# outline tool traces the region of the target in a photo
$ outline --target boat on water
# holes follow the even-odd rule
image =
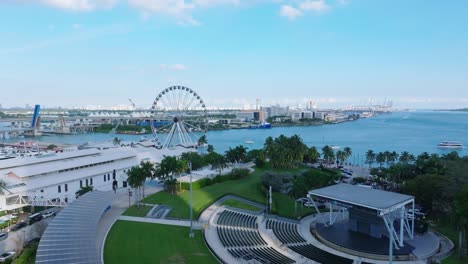
[[[263,122],[257,125],[252,125],[247,128],[251,129],[269,129],[273,126],[269,123],[267,122]]]
[[[249,144],[254,144],[255,142],[251,140],[247,140],[245,141],[244,142],[244,143]]]
[[[455,141],[443,141],[438,144],[439,149],[440,148],[463,148],[463,144],[461,142]]]
[[[330,145],[329,145],[331,149],[336,150],[340,149],[341,147],[340,146]]]

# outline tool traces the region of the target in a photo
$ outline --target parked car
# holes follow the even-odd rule
[[[8,233],[6,232],[1,232],[0,235],[0,241],[4,240],[8,237]]]
[[[28,224],[31,225],[42,220],[43,218],[43,217],[41,213],[35,213],[35,214],[28,216]]]
[[[42,218],[44,219],[55,216],[56,214],[56,212],[54,211],[49,211],[42,213]]]
[[[18,223],[10,230],[14,231],[17,231],[27,226],[27,223],[23,221]]]
[[[1,255],[0,256],[0,262],[4,262],[8,259],[9,259],[13,258],[16,254],[16,252],[14,251],[8,251],[6,252]]]

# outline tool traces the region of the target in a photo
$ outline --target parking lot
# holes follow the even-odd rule
[[[16,231],[11,230],[15,225],[10,226],[10,232],[8,232],[8,237],[0,242],[0,254],[7,251],[14,251],[18,252],[22,250],[24,243],[31,240],[35,238],[39,238],[45,230],[48,224],[54,217],[49,217],[36,222],[32,225],[28,225]],[[57,210],[59,208],[52,208],[45,211],[53,210]]]

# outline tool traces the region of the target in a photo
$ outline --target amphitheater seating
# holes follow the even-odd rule
[[[224,247],[239,247],[258,246],[267,245],[267,244],[260,235],[259,230],[246,230],[234,228],[220,227],[219,225],[217,228],[218,235]]]
[[[284,244],[305,243],[306,241],[299,233],[297,229],[297,224],[291,223],[291,222],[272,220],[274,219],[268,219],[266,223],[267,230],[268,229],[272,229],[276,237]]]
[[[249,214],[228,210],[224,210],[219,216],[217,222],[217,230],[218,236],[223,246],[227,248],[228,252],[236,258],[242,259],[246,261],[254,260],[260,263],[268,264],[275,263],[283,263],[287,264],[294,263],[293,260],[283,255],[268,245],[261,236],[258,230],[257,217]]]
[[[329,253],[329,252],[322,250],[310,244],[307,244],[303,245],[289,246],[289,248],[301,255],[302,255],[310,259],[320,263],[329,264],[352,264],[353,260],[349,259]]]
[[[257,229],[258,228],[258,224],[256,222],[256,216],[246,214],[238,212],[228,210],[224,210],[219,216],[217,224],[220,225],[236,227],[241,227]]]
[[[242,259],[246,261],[255,260],[260,263],[270,264],[271,263],[291,264],[296,262],[291,259],[283,255],[270,247],[260,247],[262,248],[232,249],[227,249],[234,257]]]

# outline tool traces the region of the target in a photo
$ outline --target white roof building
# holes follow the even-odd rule
[[[0,180],[5,184],[0,190],[0,211],[16,209],[28,205],[63,205],[75,199],[75,192],[86,186],[92,186],[96,189],[105,191],[112,190],[113,184],[117,184],[117,188],[127,188],[127,170],[143,161],[160,162],[164,156],[178,156],[190,150],[184,148],[164,149],[139,147],[125,147],[102,150],[94,149],[88,149],[69,152],[48,154],[40,156],[0,160]]]

